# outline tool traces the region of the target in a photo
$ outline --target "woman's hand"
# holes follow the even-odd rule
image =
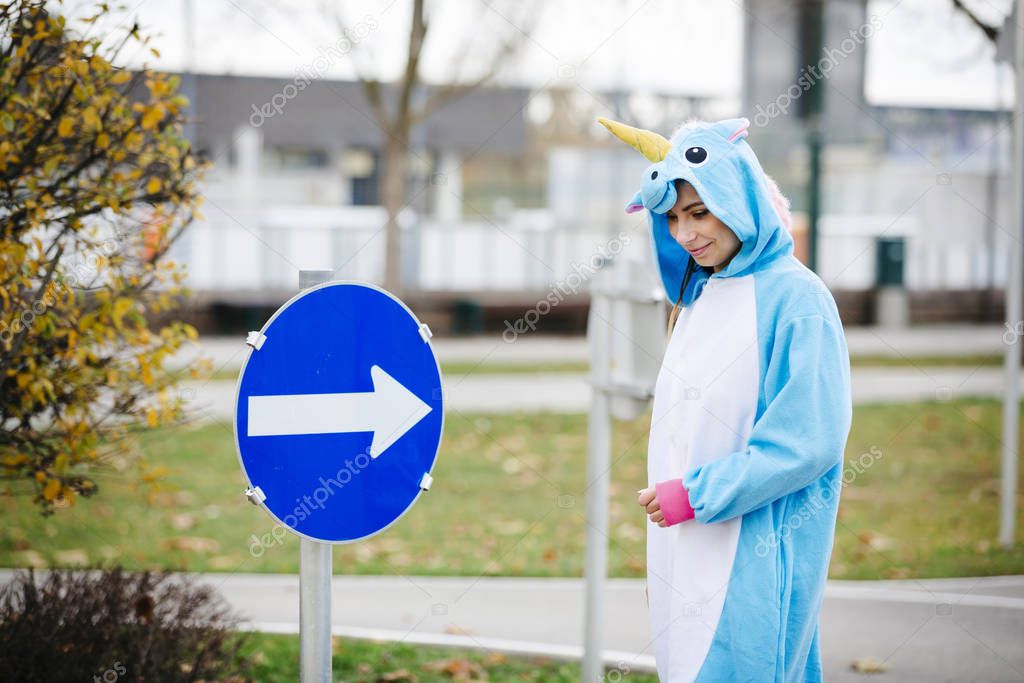
[[[638,491],[638,504],[642,507],[644,507],[652,522],[656,523],[661,527],[667,526],[663,517],[658,500],[657,500],[655,487],[652,486]]]

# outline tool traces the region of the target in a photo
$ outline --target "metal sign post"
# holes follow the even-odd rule
[[[603,590],[607,572],[607,550],[611,436],[611,420],[608,409],[609,397],[607,392],[610,351],[609,319],[611,307],[607,296],[592,295],[588,321],[588,340],[590,348],[592,397],[588,425],[586,516],[587,520],[584,575],[585,583],[584,656],[582,667],[582,681],[603,681],[602,639],[604,627]]]
[[[440,446],[444,416],[440,366],[429,342],[431,331],[395,296],[369,283],[330,280],[331,271],[300,271],[300,292],[277,310],[259,332],[250,332],[246,342],[251,348],[243,364],[236,389],[234,432],[240,465],[248,483],[247,496],[281,526],[300,536],[300,670],[303,683],[331,681],[331,544],[352,543],[373,536],[396,522],[432,484],[431,472]]]
[[[603,608],[604,586],[607,574],[608,521],[612,427],[611,418],[634,419],[647,409],[664,352],[666,342],[663,292],[652,276],[654,266],[650,263],[617,259],[606,264],[598,274],[590,291],[591,297],[587,334],[590,352],[592,400],[588,424],[587,497],[587,525],[584,576],[585,580],[584,653],[581,679],[587,683],[604,678],[602,648],[605,621]]]
[[[1021,239],[1024,234],[1024,198],[1017,192],[1024,182],[1024,25],[1019,19],[1024,16],[1024,0],[1015,3],[1016,12],[1007,23],[1008,29],[1014,30],[1016,99],[1013,123],[1013,175],[1015,222],[1013,239],[1009,246],[1009,270],[1006,288],[1006,325],[1008,330],[1015,330],[1023,317],[1024,257]],[[1004,384],[1000,503],[999,542],[1004,549],[1012,547],[1015,539],[1017,482],[1019,414],[1020,336],[1014,334],[1011,343],[1007,345],[1004,360],[1005,379]]]
[[[302,538],[300,542],[300,567],[299,571],[300,589],[300,682],[305,683],[329,683],[332,679],[331,608],[332,545]]]
[[[300,540],[299,596],[300,618],[300,683],[330,683],[332,678],[331,619],[332,545],[303,537]],[[324,270],[301,270],[299,275],[301,291],[330,280],[333,272]]]

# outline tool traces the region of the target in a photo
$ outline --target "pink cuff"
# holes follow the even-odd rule
[[[656,496],[667,527],[694,518],[695,514],[690,504],[687,491],[683,485],[681,478],[678,478],[655,483]]]

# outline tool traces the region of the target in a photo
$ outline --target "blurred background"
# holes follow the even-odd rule
[[[434,4],[416,63],[408,64],[412,2],[378,3],[143,2],[116,18],[156,29],[159,59],[143,49],[137,64],[182,75],[182,92],[190,97],[188,137],[214,165],[204,184],[205,214],[178,242],[172,255],[188,266],[193,312],[203,332],[238,332],[252,328],[294,288],[296,268],[320,268],[399,289],[438,334],[500,331],[511,313],[524,312],[621,229],[641,236],[646,218],[622,212],[647,162],[595,122],[602,115],[670,135],[685,119],[745,116],[753,123],[749,141],[794,205],[801,256],[830,284],[848,324],[1001,322],[1011,214],[1009,123],[1013,104],[1012,48],[1004,31],[1011,2],[886,1],[674,3],[653,0],[640,6],[630,2]],[[537,325],[539,331],[584,332],[585,285]],[[891,311],[879,302],[879,287],[903,289],[903,300]],[[388,252],[390,220],[399,245]]]
[[[258,636],[243,651],[258,680],[295,680],[298,540],[245,500],[231,421],[246,337],[298,290],[299,270],[316,269],[381,286],[400,296],[430,329],[445,380],[445,432],[430,491],[388,532],[334,549],[335,671],[353,680],[578,680],[584,612],[582,582],[586,517],[590,353],[585,336],[594,282],[601,268],[618,258],[650,263],[647,213],[624,213],[648,162],[596,122],[599,115],[670,136],[684,120],[748,117],[750,146],[792,203],[797,256],[822,277],[838,303],[850,348],[855,409],[821,630],[826,674],[831,680],[1024,680],[1024,552],[1020,488],[1002,484],[1018,450],[1003,431],[1015,412],[1002,413],[1006,348],[1024,336],[1024,321],[1005,321],[1010,253],[1021,248],[1013,170],[1015,9],[1011,0],[557,0],[548,2],[139,0],[98,12],[93,2],[48,3],[74,30],[110,44],[118,69],[166,75],[188,100],[181,113],[181,137],[209,167],[195,189],[203,204],[164,255],[184,267],[187,292],[176,310],[149,317],[192,323],[198,338],[167,357],[168,391],[187,406],[191,420],[176,424],[146,412],[132,435],[143,466],[118,447],[93,476],[100,493],[85,500],[29,470],[45,512],[12,495],[1,496],[0,567],[50,569],[115,563],[129,568],[196,572],[224,594]],[[611,451],[606,620],[606,680],[655,680],[644,596],[646,523],[634,492],[645,484],[650,412],[614,422]],[[133,79],[129,96],[146,102],[147,86]],[[661,358],[630,336],[648,366]],[[135,28],[150,39],[114,45]],[[1000,526],[1000,490],[1010,499]]]

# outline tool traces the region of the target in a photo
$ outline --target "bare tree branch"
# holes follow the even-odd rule
[[[397,217],[406,200],[407,192],[406,172],[412,128],[423,123],[433,114],[451,102],[494,80],[500,70],[528,38],[535,24],[538,11],[529,11],[530,25],[525,29],[506,18],[489,5],[485,5],[486,11],[493,12],[515,29],[501,44],[479,76],[464,82],[458,77],[462,66],[471,54],[476,32],[471,30],[462,42],[464,49],[456,51],[457,60],[452,69],[453,76],[447,83],[431,89],[423,103],[415,101],[414,94],[423,83],[420,71],[424,48],[430,32],[430,25],[425,12],[425,0],[412,0],[405,67],[395,83],[394,103],[385,98],[379,76],[367,73],[358,65],[356,40],[351,40],[352,63],[380,129],[384,135],[383,172],[381,176],[382,203],[386,211],[384,286],[392,292],[401,293],[399,263],[401,259]],[[320,6],[333,17],[335,25],[344,37],[351,36],[340,11],[328,0],[321,0]]]
[[[988,24],[983,21],[968,7],[964,4],[963,0],[952,0],[954,8],[961,12],[978,28],[984,33],[988,40],[994,43],[997,39],[1000,31],[1000,27],[995,27]]]

